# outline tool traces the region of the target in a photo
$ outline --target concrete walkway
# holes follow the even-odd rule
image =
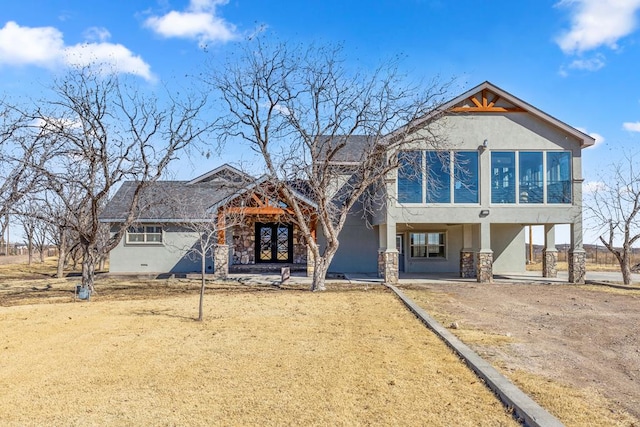
[[[476,278],[460,278],[457,273],[401,273],[398,284],[443,283],[465,283],[477,283]],[[501,283],[568,283],[568,272],[560,271],[557,278],[545,278],[537,270],[524,273],[508,273],[494,276],[494,282]],[[248,284],[269,284],[276,285],[280,284],[280,275],[276,273],[238,273],[229,275],[229,279]],[[368,283],[383,284],[383,280],[375,274],[354,273],[327,279],[327,284]],[[606,282],[622,282],[622,275],[618,272],[592,272],[588,271],[586,275],[587,282],[599,283]],[[311,286],[311,278],[302,273],[293,272],[291,276],[289,283],[299,285],[306,285]],[[634,285],[640,288],[640,274],[634,273],[632,277]]]

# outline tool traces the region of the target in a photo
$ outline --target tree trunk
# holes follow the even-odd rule
[[[206,259],[205,254],[202,254],[201,259],[201,285],[199,303],[199,310],[198,321],[203,321],[203,303],[205,288],[205,279],[206,263]]]
[[[630,257],[629,254],[624,254],[622,258],[620,260],[620,265],[623,279],[623,283],[626,285],[631,285],[632,283],[632,277]]]
[[[64,232],[60,235],[60,243],[58,247],[58,254],[57,271],[57,275],[56,273],[57,278],[64,278],[64,266],[66,262],[66,236]]]
[[[95,269],[96,263],[94,257],[90,248],[84,248],[86,251],[83,257],[82,264],[82,286],[87,287],[90,293],[94,292]]]
[[[30,237],[28,240],[28,265],[30,265],[32,264],[33,254],[33,247],[32,240]]]
[[[339,246],[337,245],[328,245],[325,249],[323,255],[319,257],[319,251],[314,250],[314,269],[310,291],[322,291],[326,290],[325,282],[329,267],[334,256]]]
[[[45,259],[45,250],[44,245],[43,248],[42,246],[39,252],[40,254],[40,263],[44,263]]]
[[[319,257],[314,260],[314,269],[311,286],[310,290],[314,292],[317,291],[322,291],[326,290],[325,284],[328,267],[324,261],[324,257]]]

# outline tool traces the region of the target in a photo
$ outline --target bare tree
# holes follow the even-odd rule
[[[608,177],[603,177],[601,181],[593,184],[585,196],[586,222],[592,224],[600,240],[604,245],[616,258],[620,266],[624,284],[632,284],[631,269],[633,246],[640,238],[640,175],[640,171],[634,161],[634,155],[625,154],[623,163],[618,163],[611,165]]]
[[[274,184],[275,192],[288,206],[295,221],[305,236],[313,259],[314,271],[311,290],[324,290],[326,273],[339,245],[339,235],[349,215],[359,208],[366,219],[386,200],[385,177],[398,167],[398,153],[411,147],[417,141],[436,150],[447,148],[436,121],[450,83],[405,84],[394,60],[371,73],[354,72],[347,66],[341,47],[329,46],[293,47],[286,44],[268,45],[258,38],[249,41],[239,58],[226,61],[220,70],[216,69],[205,79],[219,94],[228,111],[216,124],[221,141],[243,141],[262,157],[269,181]],[[308,207],[296,195],[302,191],[313,202],[312,219]],[[315,240],[315,222],[326,241],[323,247]]]
[[[53,98],[39,102],[30,116],[33,133],[44,139],[55,157],[42,168],[42,174],[47,178],[47,190],[58,199],[65,212],[63,228],[77,234],[82,252],[82,284],[93,291],[96,263],[116,246],[144,206],[140,205],[140,193],[147,184],[160,178],[170,162],[200,138],[207,129],[207,125],[199,122],[199,115],[205,104],[205,99],[201,96],[178,100],[167,95],[167,107],[161,107],[158,99],[143,95],[141,89],[114,76],[96,73],[88,67],[74,70],[53,85]],[[118,230],[106,240],[102,239],[105,225],[99,222],[99,214],[117,186],[125,180],[134,181],[133,194],[127,207],[128,214]]]
[[[42,182],[42,176],[39,172],[50,157],[50,152],[45,145],[44,141],[39,134],[33,134],[29,129],[29,117],[20,110],[17,105],[11,104],[5,100],[0,100],[0,217],[5,218],[7,214],[12,213],[16,205],[28,194],[37,190],[37,186]],[[0,235],[4,236],[9,221],[0,222]]]
[[[188,219],[181,224],[185,229],[196,234],[197,238],[193,245],[185,249],[188,255],[200,261],[201,283],[199,300],[198,321],[203,321],[203,304],[206,285],[207,259],[212,259],[214,262],[214,268],[219,268],[215,261],[215,250],[217,246],[226,244],[224,238],[224,233],[237,225],[242,223],[243,217],[241,210],[209,209],[211,207],[205,205],[197,207],[196,211],[200,211],[197,215],[188,215],[182,216]],[[194,212],[194,202],[197,206],[197,201],[189,200],[190,209],[189,210],[191,214]]]

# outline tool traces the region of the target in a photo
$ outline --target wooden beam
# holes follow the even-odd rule
[[[260,208],[261,207],[265,206],[265,204],[263,200],[261,200],[255,193],[253,194],[252,195],[252,199],[254,199]]]
[[[492,108],[499,99],[499,97],[498,95],[494,95],[494,96],[490,102],[489,101],[488,107]]]
[[[454,107],[448,111],[455,112],[463,112],[467,113],[476,112],[487,113],[498,112],[507,113],[522,112],[526,112],[526,110],[522,108],[518,107],[508,107],[510,108],[502,107],[487,107],[489,106],[483,107]]]
[[[310,221],[310,226],[309,224],[311,237],[314,241],[315,242],[317,242],[316,230],[317,224],[317,218],[313,217]]]
[[[225,211],[221,209],[218,213],[217,220],[218,237],[217,240],[218,245],[225,245],[226,243],[226,226]]]
[[[286,210],[278,207],[268,206],[262,207],[233,207],[227,208],[227,212],[234,214],[257,215],[263,214],[264,215],[275,215],[290,214],[293,212],[290,210]]]
[[[476,96],[473,96],[469,98],[476,106],[476,107],[481,108],[483,107],[481,103],[474,97]]]

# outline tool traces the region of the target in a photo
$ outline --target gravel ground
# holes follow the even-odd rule
[[[600,391],[606,397],[616,402],[636,417],[640,418],[640,335],[637,328],[640,323],[640,291],[615,289],[604,286],[581,286],[561,284],[498,284],[448,283],[404,286],[411,297],[417,300],[429,311],[437,314],[441,321],[456,322],[460,327],[475,328],[494,334],[510,337],[509,345],[499,345],[476,343],[471,345],[479,354],[495,364],[503,365],[508,369],[526,371],[578,387],[590,387]]]

